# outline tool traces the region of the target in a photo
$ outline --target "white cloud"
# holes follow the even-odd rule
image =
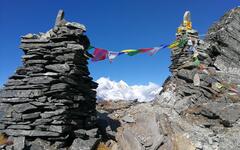
[[[109,78],[101,77],[96,81],[99,85],[97,89],[97,96],[98,100],[131,100],[138,99],[138,101],[149,101],[153,100],[156,95],[161,91],[162,87],[154,83],[150,82],[149,81],[148,85],[137,85],[129,86],[126,82],[122,81],[122,80],[118,82],[110,80]]]

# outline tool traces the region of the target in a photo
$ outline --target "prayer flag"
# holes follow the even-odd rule
[[[228,93],[230,96],[234,96],[238,94],[236,93]]]
[[[86,50],[90,50],[91,49],[96,47],[90,45]]]
[[[238,93],[238,90],[234,88],[230,88],[229,90],[233,92]]]
[[[144,53],[149,51],[153,49],[154,48],[140,48],[142,49],[137,49],[142,53]]]
[[[151,56],[155,54],[161,49],[164,47],[162,46],[160,47],[154,47],[152,50],[148,51],[148,54]]]
[[[191,52],[195,52],[196,50],[195,46],[193,45],[194,46],[190,46],[188,50]]]
[[[195,62],[194,60],[194,65],[198,67],[200,64],[200,62],[196,56]]]
[[[180,47],[184,47],[187,42],[187,39],[181,39],[178,44],[177,46]]]
[[[193,80],[194,84],[194,86],[200,86],[200,78],[198,73],[197,72],[194,76]]]
[[[109,51],[108,54],[109,61],[112,62],[114,58],[115,59],[120,53],[119,52],[115,52]]]
[[[176,41],[174,42],[167,47],[171,49],[177,47],[179,45],[179,41]]]
[[[98,61],[106,59],[108,52],[107,50],[99,48],[95,48],[93,55],[92,61]]]
[[[192,46],[193,44],[192,40],[188,40],[187,43],[187,45]]]
[[[167,44],[162,47],[163,49],[169,47],[169,44]]]
[[[132,56],[137,54],[141,51],[134,49],[128,49],[120,51],[123,52],[129,55],[130,56]]]

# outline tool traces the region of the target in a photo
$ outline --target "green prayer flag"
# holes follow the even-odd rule
[[[91,49],[95,47],[90,45],[86,50],[90,50]]]
[[[195,61],[194,60],[194,65],[198,67],[200,64],[200,62],[197,57]]]
[[[131,52],[127,53],[127,55],[132,56],[133,56],[139,53],[139,51],[134,51],[136,52]]]
[[[178,48],[179,47],[184,47],[187,42],[187,39],[183,39],[179,40]]]

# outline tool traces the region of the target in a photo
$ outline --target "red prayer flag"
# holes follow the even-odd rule
[[[99,48],[95,48],[93,55],[92,61],[98,61],[103,60],[107,58],[108,51],[104,49]]]
[[[149,51],[153,49],[154,48],[139,48],[141,49],[137,49],[142,53],[144,53]]]

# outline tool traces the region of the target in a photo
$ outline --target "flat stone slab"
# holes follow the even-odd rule
[[[70,68],[68,64],[56,64],[52,65],[49,65],[45,66],[45,68],[56,72],[64,73],[71,70],[70,69]]]
[[[21,103],[33,101],[32,99],[24,98],[1,98],[0,101],[2,103]]]
[[[33,84],[49,84],[56,79],[53,78],[48,76],[41,76],[37,77],[32,77],[25,80],[28,80],[28,83]]]
[[[47,43],[50,41],[47,39],[22,39],[21,42],[24,43]]]
[[[61,42],[57,43],[22,43],[20,46],[21,49],[34,49],[42,47],[44,48],[48,48],[61,47],[65,47],[66,46],[66,42]]]
[[[94,147],[97,142],[98,139],[94,139],[94,138],[87,140],[83,140],[79,138],[78,138],[74,140],[72,146],[71,144],[70,150],[90,150]]]
[[[22,119],[26,120],[29,119],[35,119],[39,117],[41,113],[39,112],[34,112],[36,113],[24,114],[22,115]]]
[[[16,136],[24,136],[39,137],[55,137],[60,136],[60,134],[55,132],[44,131],[34,130],[19,130],[8,129],[4,130],[5,133],[9,135]]]
[[[18,104],[13,106],[13,108],[16,112],[20,112],[20,113],[30,110],[37,109],[37,107],[28,103],[24,103],[22,104]]]
[[[21,136],[22,137],[14,137],[14,143],[13,141],[14,150],[23,150],[25,146],[25,137]]]
[[[6,128],[11,129],[21,129],[30,130],[32,128],[28,125],[11,125]]]
[[[0,97],[3,98],[17,98],[15,97],[22,98],[31,98],[35,97],[42,96],[43,93],[42,90],[36,89],[32,90],[6,90],[0,91]]]

